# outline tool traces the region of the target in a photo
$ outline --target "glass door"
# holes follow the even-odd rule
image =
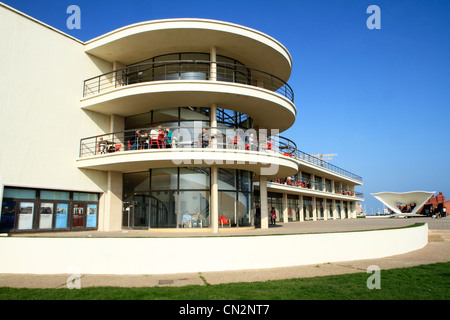
[[[2,203],[2,207],[0,219],[0,230],[4,230],[8,231],[14,229],[15,213],[16,209],[16,201],[3,201]]]
[[[79,228],[84,227],[84,223],[85,207],[83,204],[74,204],[73,206],[72,223],[72,227],[75,228]]]
[[[28,230],[33,228],[33,222],[34,206],[34,202],[20,202],[19,207],[19,214],[18,229],[21,230]]]
[[[39,229],[52,229],[53,217],[53,210],[54,204],[52,203],[41,203],[39,213]]]

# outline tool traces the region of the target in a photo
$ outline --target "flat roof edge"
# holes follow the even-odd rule
[[[83,45],[85,45],[86,44],[82,41],[70,35],[43,22],[24,13],[2,2],[0,2],[0,6],[15,13],[28,19],[49,29],[66,37]]]

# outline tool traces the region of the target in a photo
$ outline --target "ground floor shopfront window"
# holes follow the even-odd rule
[[[52,190],[32,189],[5,187],[3,193],[2,209],[0,219],[0,230],[4,232],[56,231],[73,230],[86,230],[97,229],[98,221],[98,208],[99,194],[93,193]]]
[[[211,200],[211,179],[210,168],[202,167],[191,167],[187,168],[173,168],[151,169],[149,171],[123,174],[123,217],[122,224],[124,228],[138,229],[161,228],[211,228],[211,220],[210,206]],[[252,174],[247,171],[218,168],[218,194],[219,218],[224,217],[226,227],[250,225],[254,222],[251,215]]]

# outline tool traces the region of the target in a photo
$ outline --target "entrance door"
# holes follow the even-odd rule
[[[73,206],[72,223],[72,227],[75,228],[80,228],[84,227],[84,222],[85,210],[84,205],[80,204],[74,204]]]

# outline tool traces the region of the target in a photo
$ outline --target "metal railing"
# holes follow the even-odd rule
[[[364,194],[360,192],[357,192],[343,188],[341,188],[327,184],[322,183],[320,180],[315,180],[303,178],[299,179],[297,176],[293,178],[287,178],[272,180],[270,180],[271,183],[275,183],[290,186],[319,191],[331,193],[353,197],[364,199]]]
[[[219,62],[192,60],[175,60],[140,64],[119,69],[85,80],[83,96],[85,97],[107,91],[116,88],[139,83],[169,80],[212,80],[236,83],[264,88],[282,95],[293,102],[294,100],[294,93],[291,87],[284,81],[276,76],[260,70],[235,64]]]
[[[302,160],[315,165],[318,166],[325,168],[334,172],[340,174],[358,181],[362,181],[362,177],[332,164],[319,158],[315,157],[304,152],[299,150],[297,150],[295,155],[294,157],[300,160]]]
[[[246,130],[221,127],[203,127],[201,125],[192,127],[180,126],[166,126],[147,128],[129,130],[101,135],[82,139],[80,145],[80,158],[104,154],[137,150],[156,149],[199,148],[210,148],[234,150],[277,152],[283,155],[321,167],[350,178],[362,182],[362,178],[359,176],[316,157],[310,155],[297,149],[296,144],[288,139],[277,135],[272,137],[259,134],[253,129]],[[200,138],[203,131],[205,129],[206,139]],[[171,138],[167,135],[169,130],[171,133]]]
[[[297,148],[294,142],[286,138],[278,136],[261,136],[258,142],[256,130],[251,129],[247,130],[219,127],[208,127],[196,126],[192,127],[180,126],[162,126],[158,127],[136,129],[106,134],[82,139],[80,145],[80,158],[94,156],[104,154],[108,154],[138,150],[159,149],[184,149],[186,148],[239,150],[275,153],[280,153],[285,156],[292,157],[296,152]]]

